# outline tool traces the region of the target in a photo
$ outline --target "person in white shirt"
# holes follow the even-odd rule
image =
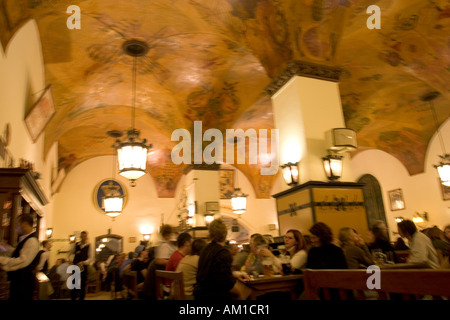
[[[161,228],[160,232],[163,239],[160,243],[158,247],[156,248],[155,259],[155,264],[165,267],[171,256],[176,250],[176,246],[171,243],[170,240],[173,233],[172,227],[169,225],[163,225]]]
[[[284,239],[285,246],[288,253],[290,257],[291,271],[295,272],[305,267],[307,260],[307,250],[308,250],[306,242],[303,236],[299,230],[291,229],[286,232]]]
[[[406,263],[411,263],[416,264],[435,269],[439,268],[439,262],[438,258],[437,253],[430,239],[423,233],[418,231],[413,221],[409,220],[403,220],[397,224],[399,235],[408,239],[409,243],[409,251],[410,253]]]
[[[68,266],[69,268],[69,263],[63,258],[61,259],[59,259],[61,263],[57,266],[56,273],[58,273],[60,276],[60,281],[64,282],[65,285],[67,279],[69,276],[69,274],[67,272]]]
[[[35,273],[35,269],[37,266],[38,260],[36,257],[39,251],[39,242],[34,232],[34,218],[29,214],[22,214],[17,219],[17,230],[19,237],[19,241],[17,246],[15,249],[4,243],[0,244],[0,250],[5,251],[12,251],[11,257],[0,257],[0,266],[3,270],[8,272],[8,278],[10,282],[10,300],[32,300],[34,291],[37,284]]]

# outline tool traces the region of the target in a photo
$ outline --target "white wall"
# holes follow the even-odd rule
[[[161,213],[165,214],[165,223],[175,208],[175,198],[158,198],[156,189],[151,176],[147,174],[138,179],[136,187],[130,187],[128,180],[116,174],[115,179],[121,182],[127,191],[128,201],[120,216],[116,217],[114,221],[102,213],[95,207],[93,197],[95,188],[101,181],[112,178],[113,156],[103,156],[91,159],[80,164],[70,171],[62,185],[59,193],[55,194],[54,211],[54,239],[61,239],[54,242],[53,258],[58,250],[66,250],[69,242],[60,240],[68,239],[68,235],[87,230],[90,241],[94,245],[95,237],[106,234],[111,227],[111,233],[123,236],[124,242],[123,252],[133,251],[142,239],[141,231],[142,227],[150,228],[157,232],[161,222]],[[136,237],[137,243],[129,242],[129,237]]]
[[[24,119],[26,110],[39,98],[46,86],[41,45],[38,28],[35,20],[30,20],[15,34],[8,44],[7,48],[3,48],[0,43],[0,133],[3,134],[6,124],[10,124],[11,130],[11,140],[7,150],[15,160],[14,165],[18,167],[20,158],[33,162],[37,171],[41,174],[41,178],[38,182],[47,198],[51,203],[50,180],[51,165],[57,163],[57,145],[53,146],[45,159],[43,154],[44,134],[34,143],[32,141],[25,125]],[[41,222],[41,241],[45,236],[45,230],[52,219],[52,204],[45,206],[45,214]],[[0,160],[0,166],[5,165]]]
[[[436,225],[442,229],[446,225],[450,223],[450,201],[443,201],[438,179],[438,175],[437,171],[432,165],[439,163],[439,157],[442,153],[437,135],[434,135],[427,151],[423,173],[410,176],[406,169],[400,161],[394,157],[380,150],[369,150],[359,153],[352,158],[352,166],[354,175],[357,181],[363,174],[370,174],[377,178],[380,183],[386,215],[387,221],[391,232],[397,232],[395,218],[400,216],[406,219],[411,219],[416,212],[422,213],[427,211],[429,215],[429,221],[418,225],[419,228],[424,228],[430,226]],[[402,189],[405,203],[405,209],[401,210],[391,211],[388,192],[398,188]],[[450,133],[450,121],[447,120],[440,128],[444,141],[449,141]],[[450,149],[450,144],[445,146]]]

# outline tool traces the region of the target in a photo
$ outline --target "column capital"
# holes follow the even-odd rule
[[[274,95],[277,91],[287,83],[292,77],[296,76],[300,76],[314,78],[327,81],[338,82],[341,74],[341,69],[336,67],[329,66],[300,61],[295,60],[289,63],[285,70],[280,73],[265,89],[266,93],[270,96]]]

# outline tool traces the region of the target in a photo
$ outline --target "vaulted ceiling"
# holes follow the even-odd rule
[[[180,128],[192,130],[194,120],[203,120],[203,129],[250,128],[273,129],[272,106],[266,88],[293,61],[303,61],[341,68],[339,85],[346,126],[356,131],[359,149],[376,148],[389,153],[401,161],[412,175],[424,171],[424,159],[428,144],[436,128],[429,105],[420,99],[427,92],[437,91],[442,94],[434,101],[439,123],[447,120],[450,110],[450,1],[442,0],[131,0],[1,0],[0,30],[3,47],[21,22],[31,18],[37,21],[42,44],[46,82],[52,86],[56,113],[45,129],[45,153],[57,141],[59,145],[59,166],[69,171],[78,164],[93,157],[112,154],[113,139],[105,133],[111,130],[127,131],[131,122],[131,100],[132,58],[124,53],[122,46],[126,40],[137,39],[146,42],[150,49],[146,56],[138,59],[137,66],[136,127],[153,145],[148,158],[148,171],[154,180],[160,197],[173,197],[184,167],[173,164],[169,155],[176,142],[170,141],[173,130]],[[237,165],[252,183],[258,198],[269,198],[274,176],[260,176],[258,165]],[[374,3],[381,8],[381,29],[368,30],[366,8]],[[81,30],[69,30],[66,26],[69,5],[78,5],[81,10]]]

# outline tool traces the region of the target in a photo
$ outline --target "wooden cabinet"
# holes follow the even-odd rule
[[[33,174],[29,169],[11,168],[0,168],[0,241],[6,242],[14,247],[17,245],[17,239],[16,218],[23,213],[28,213],[34,216],[36,232],[39,235],[40,218],[44,215],[44,207],[48,202],[39,185],[34,178]]]
[[[284,235],[288,229],[298,229],[304,234],[309,234],[309,230],[312,225],[317,222],[322,222],[328,225],[332,230],[336,238],[341,227],[350,227],[355,229],[360,234],[365,235],[369,229],[363,193],[363,184],[347,182],[331,182],[311,181],[306,183],[292,188],[283,192],[273,195],[276,200],[280,235]]]
[[[39,237],[39,232],[40,220],[44,213],[44,207],[48,201],[33,176],[33,173],[27,169],[13,168],[9,169],[0,169],[0,242],[5,242],[14,247],[17,245],[18,236],[16,226],[16,218],[23,213],[28,213],[34,216],[36,232]],[[0,270],[0,300],[7,300],[9,296],[9,291],[10,283],[7,281],[6,272]]]

